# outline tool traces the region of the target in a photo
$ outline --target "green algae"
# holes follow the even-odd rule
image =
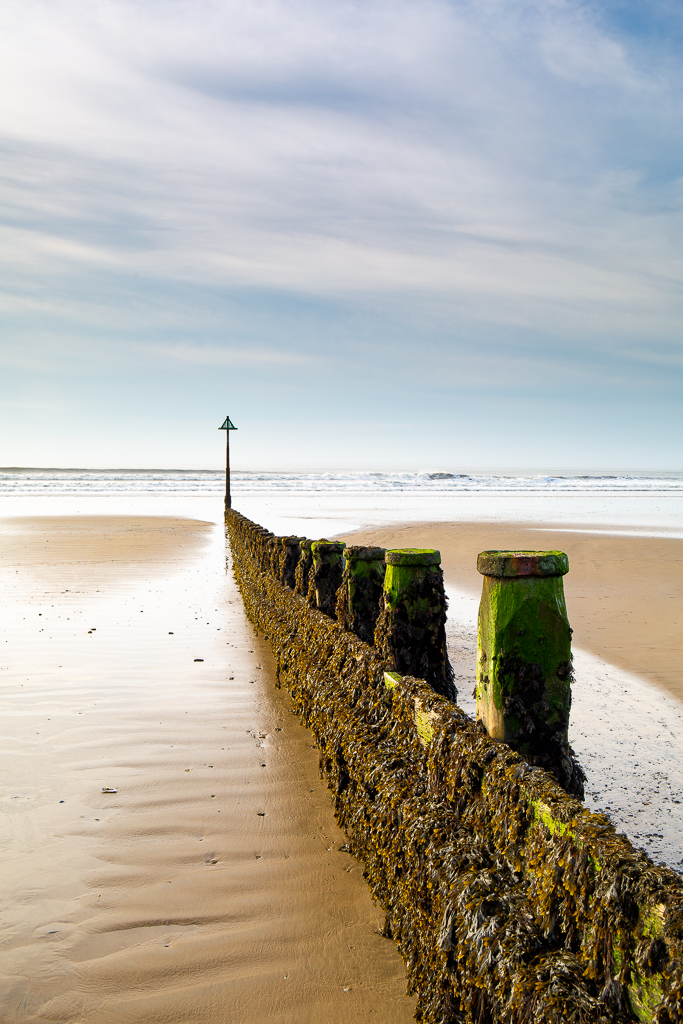
[[[381,655],[386,668],[408,675],[423,678],[438,692],[453,701],[458,700],[453,671],[448,658],[445,628],[447,605],[439,552],[432,549],[398,549],[385,552],[386,568],[380,610],[375,627],[374,644]]]
[[[477,717],[483,721],[490,736],[506,742],[532,763],[552,772],[567,790],[582,798],[584,775],[568,743],[572,671],[571,636],[561,575],[551,575],[551,571],[569,568],[563,552],[484,552],[479,558],[478,566],[481,572],[499,572],[498,576],[484,575],[478,622],[477,695]],[[521,576],[521,567],[535,574]]]
[[[344,629],[352,632],[366,643],[373,644],[376,624],[379,613],[385,577],[385,549],[376,547],[356,546],[347,546],[343,554],[344,560],[344,568],[336,602],[336,617]]]

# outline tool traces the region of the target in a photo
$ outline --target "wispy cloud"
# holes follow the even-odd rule
[[[171,360],[181,364],[197,367],[211,367],[215,368],[280,366],[297,367],[309,366],[319,360],[297,353],[272,349],[236,348],[229,345],[224,346],[194,345],[179,343],[175,344],[143,344],[135,347],[135,357],[138,361],[147,360],[158,362]]]
[[[13,359],[44,358],[46,341],[75,361],[89,331],[100,364],[127,359],[182,368],[314,371],[318,359],[339,358],[345,331],[310,328],[310,306],[322,302],[364,327],[374,373],[386,362],[408,368],[423,324],[461,362],[469,341],[491,365],[502,358],[526,367],[519,332],[533,332],[536,358],[564,359],[567,380],[583,362],[587,345],[616,361],[609,378],[617,389],[644,352],[647,366],[680,366],[683,308],[680,33],[662,31],[677,15],[658,1],[649,10],[658,31],[630,25],[614,6],[588,0],[286,0],[153,0],[144,4],[126,0],[7,0],[0,14],[0,89],[7,100],[0,111],[0,306]],[[238,331],[225,309],[252,292],[251,327],[242,312]],[[299,301],[301,322],[282,327],[280,297],[285,295],[291,312]],[[394,328],[400,315],[416,329],[402,333]]]

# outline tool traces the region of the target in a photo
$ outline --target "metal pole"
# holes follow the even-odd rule
[[[224,503],[226,513],[231,507],[230,467],[230,453],[229,436],[230,430],[237,429],[231,421],[228,415],[220,429],[226,430],[226,482]]]
[[[230,431],[228,428],[226,431],[226,480],[225,503],[225,508],[226,510],[231,508],[230,477],[230,452],[229,443]]]

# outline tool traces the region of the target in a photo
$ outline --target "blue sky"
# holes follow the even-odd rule
[[[680,3],[541,0],[305,2],[6,0],[0,13],[0,213],[2,228],[0,291],[0,465],[219,467],[223,436],[215,431],[228,411],[237,426],[233,457],[238,468],[465,468],[477,466],[683,468],[680,439],[683,420],[682,18]]]

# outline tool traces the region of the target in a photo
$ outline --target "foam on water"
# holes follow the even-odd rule
[[[232,471],[231,482],[234,495],[255,494],[273,491],[330,493],[380,493],[393,492],[445,494],[492,492],[597,493],[683,493],[683,472],[649,473],[638,472],[603,474],[596,473],[514,474],[427,472],[317,472],[305,473]],[[214,470],[126,470],[0,468],[0,490],[7,493],[37,494],[49,491],[55,493],[89,493],[94,494],[168,492],[200,494],[223,493],[225,472]]]
[[[555,474],[360,473],[297,473],[233,472],[232,479],[233,507],[277,533],[324,536],[378,524],[436,521],[506,521],[579,526],[625,532],[635,530],[656,536],[683,537],[683,473]],[[95,513],[100,509],[141,514],[191,514],[190,505],[201,500],[212,509],[210,518],[221,520],[225,473],[216,471],[2,469],[0,473],[0,491],[5,515],[32,514],[36,497],[50,498],[50,508],[66,507],[71,499],[73,511]]]

